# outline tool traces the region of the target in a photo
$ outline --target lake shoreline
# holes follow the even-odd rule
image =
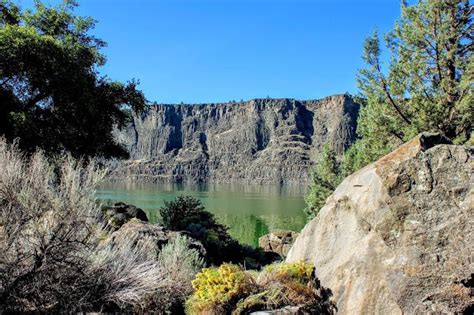
[[[216,184],[160,184],[117,182],[106,181],[99,186],[96,194],[98,199],[105,202],[123,202],[135,205],[145,210],[151,222],[159,222],[160,218],[157,210],[169,201],[180,195],[189,195],[201,200],[204,206],[223,224],[229,227],[229,233],[240,242],[254,247],[258,245],[258,238],[276,229],[300,231],[307,221],[303,210],[305,206],[304,197],[306,190],[302,187],[271,185]]]

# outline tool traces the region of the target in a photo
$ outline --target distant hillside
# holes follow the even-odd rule
[[[339,154],[354,141],[359,105],[348,95],[337,95],[318,100],[300,101],[292,99],[258,99],[235,103],[182,105],[151,105],[138,117],[134,117],[133,121],[127,129],[115,132],[117,140],[128,148],[132,160],[123,163],[113,172],[112,177],[136,180],[175,182],[227,182],[305,184],[309,181],[308,168],[313,165],[325,143],[330,143]]]

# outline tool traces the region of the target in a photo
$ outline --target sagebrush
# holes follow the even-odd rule
[[[102,229],[99,219],[100,204],[95,200],[94,193],[95,186],[103,178],[105,171],[97,167],[93,161],[78,161],[67,155],[51,164],[41,151],[29,156],[24,155],[15,144],[8,144],[5,139],[0,139],[0,253],[0,312],[66,312],[89,311],[131,312],[170,312],[181,307],[185,299],[191,292],[191,281],[202,266],[202,261],[197,251],[188,247],[188,239],[179,235],[162,248],[161,252],[148,251],[154,239],[145,236],[139,240],[131,238],[113,246],[101,245],[103,240],[111,236],[107,230]]]

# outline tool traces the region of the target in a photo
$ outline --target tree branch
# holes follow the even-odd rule
[[[388,98],[390,103],[401,117],[407,124],[411,124],[411,122],[409,118],[403,114],[403,113],[392,97],[388,89],[388,86],[382,73],[380,65],[378,58],[376,62],[375,61],[375,66],[377,71],[379,75],[380,81],[381,81],[383,90]]]
[[[382,87],[390,103],[394,108],[400,116],[407,124],[411,124],[411,120],[404,114],[400,108],[396,103],[392,97],[388,89],[388,87],[384,78],[382,77],[381,76]]]

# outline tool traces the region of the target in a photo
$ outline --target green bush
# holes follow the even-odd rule
[[[177,237],[171,241],[161,249],[158,258],[158,268],[164,277],[162,281],[161,289],[154,296],[154,304],[153,311],[168,312],[172,314],[181,313],[184,311],[184,303],[187,297],[190,296],[193,290],[191,283],[194,278],[204,265],[204,261],[197,250],[189,248],[189,241],[185,236],[177,235]]]
[[[189,196],[178,196],[174,201],[165,201],[165,206],[160,208],[159,210],[164,226],[171,230],[184,230],[187,228],[188,224],[194,221],[198,221],[207,225],[213,223],[211,217],[203,218],[204,208],[199,200]]]
[[[275,263],[264,267],[262,271],[259,276],[259,283],[263,284],[262,283],[276,280],[281,281],[295,281],[299,283],[304,284],[310,282],[313,276],[314,266],[311,264],[306,263],[302,261],[298,262],[288,263]]]
[[[116,140],[113,133],[115,127],[124,128],[131,118],[131,111],[138,113],[144,108],[146,101],[142,92],[137,89],[137,82],[122,83],[115,81],[99,73],[98,69],[105,64],[106,58],[101,50],[106,43],[95,37],[92,30],[95,24],[94,19],[76,14],[75,9],[77,5],[75,0],[54,1],[59,5],[53,6],[36,0],[29,10],[18,5],[19,1],[0,0],[0,135],[4,135],[9,142],[20,137],[19,146],[26,151],[33,152],[38,147],[46,151],[47,155],[60,154],[65,150],[77,157],[82,156],[126,157],[129,153]]]
[[[206,249],[206,259],[209,264],[219,265],[225,262],[229,262],[243,264],[248,268],[259,268],[264,265],[273,261],[273,258],[259,249],[255,249],[241,244],[230,236],[227,227],[219,223],[212,214],[206,211],[199,200],[190,196],[179,196],[174,200],[169,202],[165,202],[165,206],[159,209],[163,224],[166,228],[176,231],[186,231],[193,238],[200,241]]]

